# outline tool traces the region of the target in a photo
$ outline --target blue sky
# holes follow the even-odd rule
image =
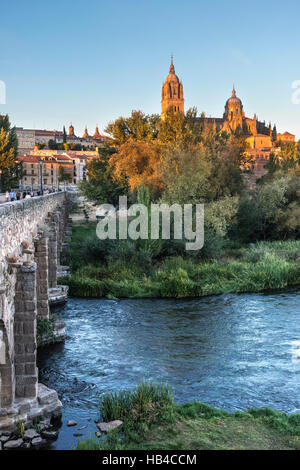
[[[299,28],[300,2],[295,0],[276,1],[196,0],[106,0],[64,0],[47,2],[28,0],[15,2],[2,2],[0,28],[1,37],[0,80],[5,81],[7,89],[6,105],[0,105],[0,113],[9,113],[14,125],[33,128],[60,129],[72,121],[76,133],[81,134],[86,124],[91,133],[97,123],[102,130],[107,123],[121,115],[129,115],[132,109],[141,109],[147,113],[160,113],[161,84],[168,72],[171,52],[173,53],[176,72],[183,81],[186,108],[193,106],[211,116],[221,117],[226,99],[230,96],[233,82],[247,114],[251,118],[256,111],[259,119],[276,123],[278,131],[288,130],[300,137],[300,105],[292,104],[292,82],[300,79],[299,55],[300,35]]]

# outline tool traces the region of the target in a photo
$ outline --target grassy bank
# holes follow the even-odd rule
[[[63,280],[69,287],[70,295],[82,297],[100,297],[117,298],[170,297],[181,298],[239,292],[255,292],[272,289],[278,289],[300,284],[300,241],[272,242],[261,242],[244,247],[233,248],[228,246],[223,249],[217,259],[201,257],[201,253],[196,255],[191,253],[187,254],[179,243],[169,242],[167,247],[159,246],[159,242],[150,243],[143,241],[134,242],[130,241],[98,240],[95,234],[95,222],[85,225],[74,225],[71,253],[72,276]]]
[[[288,415],[267,408],[263,409],[253,409],[246,412],[237,412],[232,414],[225,411],[218,410],[199,402],[188,403],[180,406],[174,402],[172,394],[167,386],[142,383],[134,391],[125,391],[115,394],[107,394],[101,397],[99,406],[102,418],[106,421],[121,419],[123,423],[122,427],[109,432],[107,437],[93,438],[78,443],[78,449],[84,450],[145,449],[168,450],[175,449],[179,450],[260,449],[270,450],[275,449],[300,449],[300,414]]]

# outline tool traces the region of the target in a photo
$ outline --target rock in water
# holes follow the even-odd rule
[[[121,426],[123,423],[123,421],[119,420],[115,420],[107,423],[104,422],[97,424],[97,426],[101,432],[107,432],[111,430]]]
[[[77,425],[77,421],[71,420],[70,419],[67,423],[67,426],[76,426]]]
[[[42,433],[43,437],[45,437],[47,439],[53,439],[53,440],[57,438],[58,434],[58,431],[43,431]]]
[[[84,425],[86,426],[83,426],[79,428],[78,427],[78,431],[80,431],[85,429],[89,426],[88,425]]]

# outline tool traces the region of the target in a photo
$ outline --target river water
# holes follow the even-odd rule
[[[230,411],[267,406],[290,413],[300,411],[300,288],[280,293],[227,295],[188,300],[165,300],[159,299],[127,300],[83,299],[70,298],[66,306],[58,312],[67,325],[67,336],[65,344],[55,345],[40,350],[38,355],[40,382],[56,389],[63,404],[63,421],[58,440],[51,445],[56,449],[70,449],[76,445],[77,439],[73,433],[83,433],[82,439],[97,430],[93,419],[99,418],[97,407],[97,394],[112,390],[134,387],[142,379],[167,382],[174,388],[177,402],[184,402],[196,399]],[[70,428],[65,425],[69,419],[77,420],[78,426]],[[81,432],[77,429],[87,425]]]

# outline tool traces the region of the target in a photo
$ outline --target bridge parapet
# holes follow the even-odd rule
[[[20,249],[21,243],[29,237],[36,234],[38,226],[42,224],[48,213],[52,211],[58,206],[63,204],[67,196],[66,192],[59,192],[23,200],[2,204],[0,206],[0,258],[2,267],[2,263],[7,256],[15,254]]]

